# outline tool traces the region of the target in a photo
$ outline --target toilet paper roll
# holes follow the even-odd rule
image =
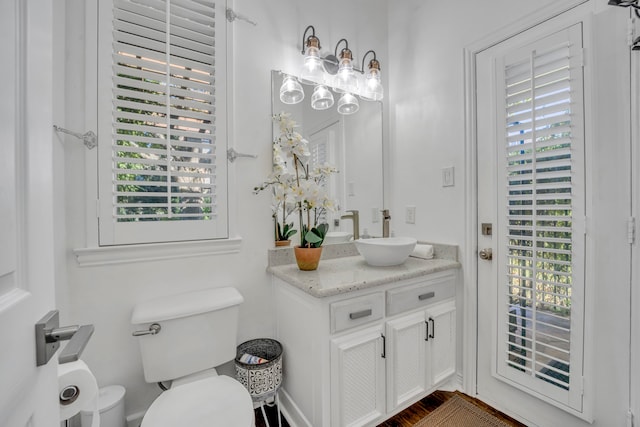
[[[60,421],[66,420],[78,414],[81,410],[93,412],[93,418],[91,427],[99,427],[98,390],[97,381],[85,362],[78,360],[78,361],[62,364],[58,368],[58,387],[60,410]]]

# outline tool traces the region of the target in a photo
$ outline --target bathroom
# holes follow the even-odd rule
[[[50,163],[46,219],[33,233],[48,236],[47,263],[39,274],[50,273],[55,289],[55,303],[45,308],[60,310],[60,324],[93,324],[96,329],[82,356],[101,385],[120,384],[126,388],[125,409],[131,426],[138,424],[144,412],[159,394],[157,386],[144,381],[139,349],[130,324],[132,310],[138,302],[179,292],[226,286],[236,287],[244,297],[239,316],[238,341],[276,336],[275,302],[271,276],[267,271],[267,251],[273,247],[273,228],[268,195],[253,195],[252,190],[272,169],[272,115],[271,69],[297,74],[302,62],[301,47],[304,29],[311,24],[327,47],[346,37],[356,56],[374,48],[380,61],[385,90],[383,135],[384,207],[390,209],[392,234],[458,246],[458,257],[463,266],[456,292],[458,334],[457,377],[461,390],[476,395],[476,326],[475,285],[476,253],[473,162],[470,149],[469,54],[489,45],[499,32],[504,38],[578,4],[591,8],[584,61],[594,66],[586,102],[594,142],[588,154],[588,182],[592,187],[593,221],[586,225],[593,237],[587,253],[593,285],[587,299],[585,341],[585,395],[590,413],[580,418],[549,405],[547,418],[533,413],[538,397],[489,403],[529,425],[585,426],[591,418],[596,426],[633,425],[633,414],[640,414],[640,372],[630,361],[637,359],[640,341],[637,328],[640,299],[630,290],[639,286],[637,244],[628,242],[628,218],[635,216],[640,184],[636,142],[632,141],[632,90],[638,90],[628,72],[634,59],[627,45],[629,8],[609,6],[605,0],[524,1],[505,0],[446,2],[427,0],[366,0],[317,2],[288,0],[236,0],[227,6],[258,24],[254,25],[239,19],[230,24],[228,128],[228,146],[258,158],[240,158],[228,165],[229,246],[209,255],[192,250],[151,253],[125,247],[118,251],[86,251],[97,246],[98,222],[95,215],[96,151],[87,149],[73,137],[52,133],[45,161]],[[41,81],[52,99],[49,123],[80,132],[96,128],[97,110],[94,89],[97,1],[64,0],[42,6],[52,15],[52,73]],[[454,186],[442,187],[443,168],[454,168]],[[415,223],[407,223],[404,212],[409,205],[415,207]]]

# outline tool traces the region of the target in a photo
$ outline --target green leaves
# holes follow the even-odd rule
[[[276,241],[284,241],[289,240],[290,237],[297,233],[297,230],[293,229],[293,222],[288,224],[284,223],[283,228],[276,220]]]
[[[305,247],[309,247],[316,248],[321,246],[323,242],[329,227],[327,223],[322,223],[308,231],[306,226],[303,227],[303,234],[304,234],[301,246]]]

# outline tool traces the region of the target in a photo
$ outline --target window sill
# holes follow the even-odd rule
[[[221,240],[213,240],[134,245],[128,245],[73,249],[79,266],[85,267],[130,263],[185,258],[189,257],[239,253],[242,237],[237,237]]]

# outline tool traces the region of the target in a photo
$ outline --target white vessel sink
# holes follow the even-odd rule
[[[414,249],[417,242],[416,238],[404,237],[392,237],[388,238],[383,238],[363,239],[355,240],[355,244],[358,251],[365,259],[368,264],[374,266],[389,266],[398,265],[404,263]]]
[[[326,234],[324,240],[323,244],[329,244],[342,243],[347,242],[351,240],[352,234],[347,232],[337,231],[331,231]]]

